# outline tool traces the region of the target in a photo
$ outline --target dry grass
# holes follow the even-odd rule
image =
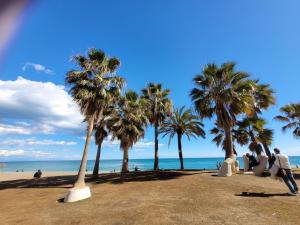
[[[54,224],[58,225],[65,224],[172,224],[265,224],[286,224],[300,224],[300,196],[292,197],[286,195],[287,189],[284,184],[266,177],[255,177],[251,175],[236,175],[226,178],[216,177],[214,173],[205,173],[198,171],[182,172],[168,171],[158,173],[144,172],[129,175],[124,180],[120,180],[118,176],[113,174],[103,175],[97,180],[87,179],[92,191],[92,198],[74,203],[62,203],[58,201],[68,190],[75,176],[65,176],[46,178],[36,183],[31,180],[0,181],[0,224]],[[299,171],[296,175],[298,185],[300,180]]]

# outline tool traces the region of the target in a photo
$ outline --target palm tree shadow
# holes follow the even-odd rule
[[[48,177],[44,177],[37,179],[21,179],[17,180],[1,181],[0,184],[0,190],[8,189],[21,188],[70,188],[73,183],[75,182],[76,176],[72,175],[67,175],[69,176],[60,176]]]
[[[265,198],[279,196],[283,196],[287,197],[286,196],[290,197],[291,196],[286,193],[268,193],[260,192],[262,193],[254,192],[243,192],[240,194],[235,194],[235,196],[244,197],[256,197]]]
[[[119,173],[115,174],[110,174],[99,176],[99,178],[95,179],[91,178],[91,182],[93,182],[97,184],[106,183],[116,184],[120,184],[128,182],[143,182],[148,181],[165,180],[174,179],[178,178],[182,176],[186,176],[195,174],[195,172],[193,173],[186,173],[183,171],[173,171],[169,170],[167,171],[142,171],[132,172],[121,175]]]
[[[100,174],[98,178],[93,178],[92,175],[86,175],[86,183],[91,184],[95,184],[95,185],[104,183],[119,184],[130,182],[140,182],[149,181],[164,180],[175,179],[180,177],[185,176],[201,173],[200,171],[196,172],[191,172],[187,173],[184,171],[175,171],[170,170],[166,171],[144,171],[130,172],[121,176],[120,173],[112,173]],[[66,176],[62,176],[46,177],[38,179],[24,179],[5,181],[0,182],[0,190],[8,189],[21,188],[71,188],[74,183],[76,179],[76,175],[70,175]]]

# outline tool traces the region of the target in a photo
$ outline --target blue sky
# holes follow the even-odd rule
[[[76,107],[71,101],[64,87],[64,78],[67,71],[74,68],[74,64],[70,61],[71,56],[80,53],[85,53],[90,46],[102,49],[109,55],[119,57],[123,65],[117,73],[127,79],[127,88],[139,91],[149,82],[161,82],[163,86],[171,89],[171,97],[177,107],[182,105],[191,106],[189,92],[193,86],[192,78],[199,73],[205,64],[210,62],[221,63],[228,61],[235,61],[239,70],[247,71],[254,78],[258,78],[264,83],[270,83],[276,92],[277,105],[262,114],[268,120],[269,126],[275,130],[274,145],[290,155],[300,155],[300,145],[299,140],[294,139],[291,132],[281,133],[282,124],[271,119],[279,113],[280,106],[292,102],[299,102],[298,90],[299,82],[300,26],[299,1],[260,0],[246,1],[231,0],[227,1],[172,0],[130,1],[70,1],[36,1],[25,9],[15,22],[19,24],[18,29],[10,37],[0,62],[0,154],[0,160],[13,160],[80,159],[83,149],[85,127],[80,123],[81,118]],[[183,141],[184,157],[225,156],[211,141],[212,136],[208,134],[206,139]],[[153,148],[153,130],[149,128],[144,141],[142,139],[130,153],[130,158],[152,158],[154,154]],[[178,157],[176,139],[168,149],[167,140],[160,140],[160,157]],[[103,149],[103,158],[121,158],[122,154],[116,143],[107,141]],[[89,159],[95,158],[96,145],[91,144]],[[207,134],[212,127],[213,121],[204,120]],[[247,149],[238,147],[239,154]]]

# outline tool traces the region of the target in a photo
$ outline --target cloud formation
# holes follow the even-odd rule
[[[0,157],[4,157],[19,156],[25,157],[38,158],[52,158],[56,156],[52,153],[47,152],[43,151],[32,150],[26,151],[22,149],[17,149],[19,150],[0,150]]]
[[[71,97],[66,91],[64,86],[60,86],[50,82],[41,82],[28,80],[22,77],[18,77],[15,81],[4,81],[0,80],[0,116],[1,120],[0,127],[0,134],[32,134],[36,133],[51,134],[58,132],[76,132],[81,131],[85,128],[82,123],[83,119],[78,107]]]
[[[12,139],[0,141],[0,145],[5,146],[72,146],[77,144],[76,142],[72,141],[63,141],[45,140],[37,140],[34,138],[29,138],[27,139]]]
[[[30,130],[23,126],[13,125],[4,124],[0,124],[0,135],[3,134],[1,135],[10,134],[30,134],[31,132]]]
[[[140,149],[142,149],[154,147],[154,143],[155,144],[153,141],[147,141],[146,139],[142,139],[133,145],[133,148]],[[104,140],[103,145],[104,147],[115,148],[119,148],[120,146],[120,141],[118,140],[112,140],[112,136],[110,135]],[[159,144],[159,146],[163,146],[163,144]],[[85,140],[85,137],[84,138]]]
[[[55,72],[52,70],[47,68],[43,65],[35,63],[27,62],[26,62],[22,68],[23,71],[25,71],[29,68],[32,68],[37,72],[48,74],[52,74]]]

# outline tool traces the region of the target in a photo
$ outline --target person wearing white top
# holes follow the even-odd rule
[[[296,182],[294,178],[292,173],[291,168],[289,161],[288,156],[284,154],[281,154],[279,149],[277,148],[274,149],[275,155],[275,159],[276,157],[275,163],[279,168],[280,174],[285,183],[289,189],[290,190],[289,194],[292,195],[299,193],[298,187]]]

